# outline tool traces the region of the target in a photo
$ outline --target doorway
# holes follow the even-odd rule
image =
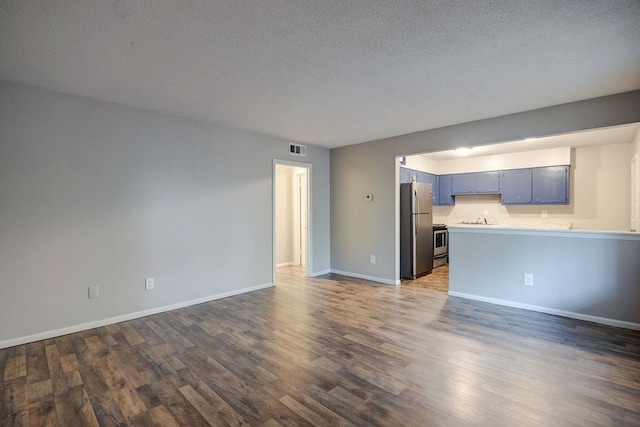
[[[640,231],[640,176],[639,155],[636,153],[633,157],[631,164],[631,224],[630,229],[632,232],[636,232]]]
[[[308,277],[310,269],[309,256],[311,244],[310,239],[310,183],[311,165],[302,163],[274,160],[274,198],[273,202],[274,214],[273,234],[274,244],[273,281],[277,282],[279,277],[301,276]]]
[[[447,216],[449,208],[438,206],[437,197],[438,182],[432,169],[433,165],[423,160],[421,155],[408,155],[396,157],[395,165],[395,175],[396,189],[395,193],[396,205],[396,282],[404,286],[418,287],[447,293],[449,289],[448,236],[443,219]],[[429,273],[411,280],[400,277],[400,261],[401,257],[400,238],[400,224],[402,220],[400,216],[400,189],[402,184],[407,184],[413,181],[424,184],[430,184],[435,192],[425,199],[427,209],[431,215],[431,232],[433,239],[430,244],[434,250],[428,254],[429,260],[434,266]],[[434,259],[434,254],[439,256]],[[408,220],[405,215],[404,221]],[[443,222],[436,221],[436,218]]]

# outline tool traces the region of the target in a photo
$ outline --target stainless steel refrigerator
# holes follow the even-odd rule
[[[432,184],[412,182],[400,185],[400,261],[402,278],[414,279],[420,276],[431,272],[433,267]]]

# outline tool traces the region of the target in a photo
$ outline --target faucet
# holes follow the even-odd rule
[[[483,218],[484,220],[485,225],[488,225],[487,219],[485,218]]]

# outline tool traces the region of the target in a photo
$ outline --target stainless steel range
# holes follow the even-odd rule
[[[447,226],[443,224],[433,224],[433,230],[434,236],[433,240],[434,244],[433,257],[433,268],[441,266],[448,262],[448,233]]]

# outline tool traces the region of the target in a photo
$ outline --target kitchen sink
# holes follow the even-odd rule
[[[466,225],[489,225],[486,219],[479,219],[475,221],[463,221],[459,224]]]

